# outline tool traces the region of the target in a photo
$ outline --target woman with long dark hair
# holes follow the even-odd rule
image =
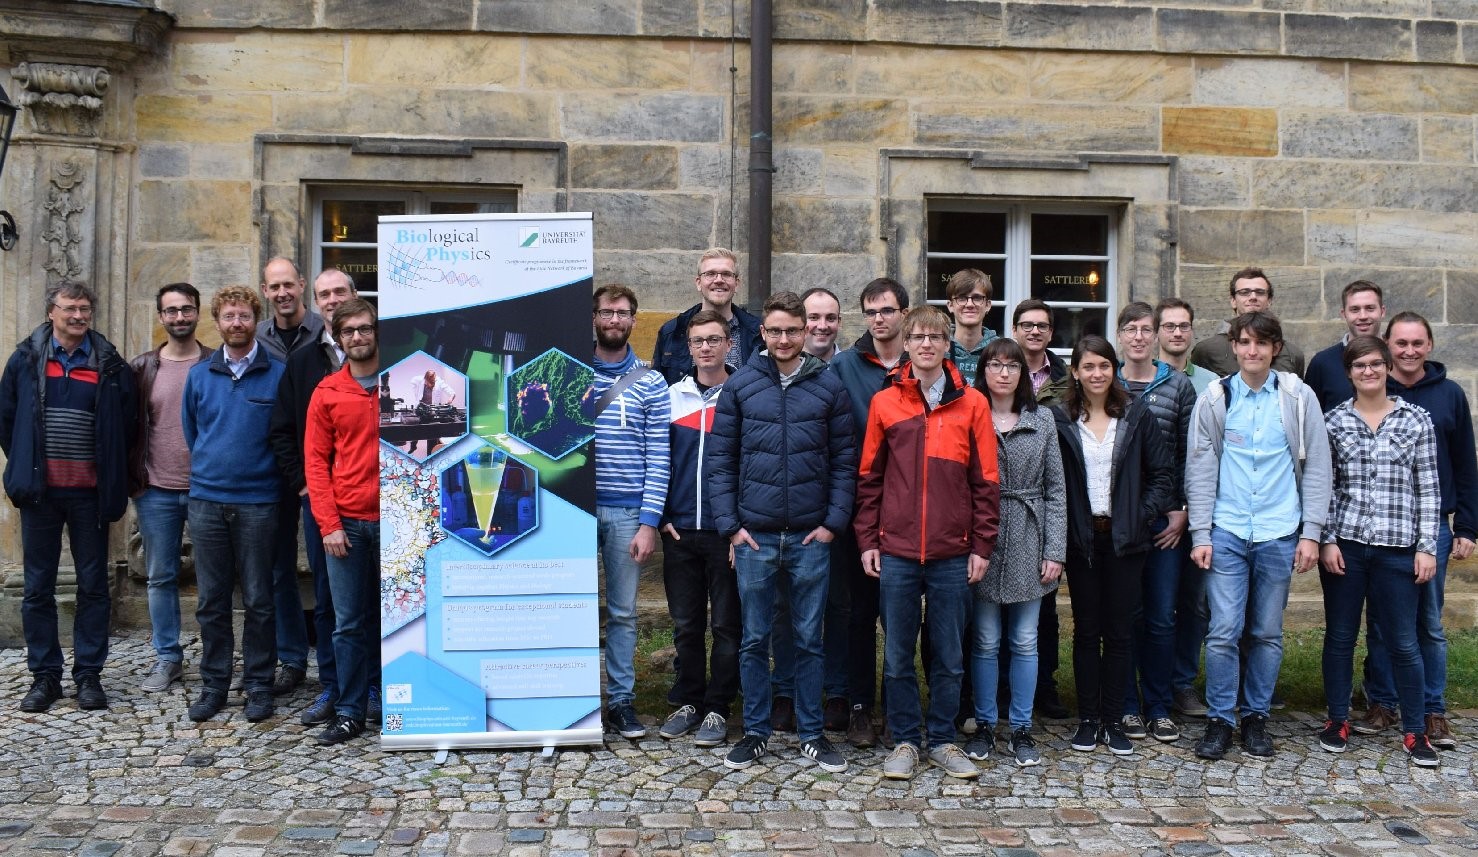
[[[1391,353],[1383,340],[1369,335],[1351,338],[1343,353],[1343,366],[1356,395],[1326,413],[1333,470],[1333,494],[1321,550],[1321,574],[1326,621],[1322,669],[1329,718],[1319,736],[1320,747],[1332,752],[1344,752],[1349,736],[1348,714],[1353,680],[1353,653],[1363,606],[1368,605],[1371,623],[1389,649],[1399,692],[1404,747],[1415,765],[1431,767],[1440,764],[1425,729],[1424,664],[1416,635],[1420,587],[1428,585],[1435,572],[1440,495],[1435,430],[1427,411],[1387,394],[1387,377],[1392,365]]]
[[[973,759],[987,759],[993,746],[998,710],[996,689],[1003,637],[1010,648],[1009,746],[1018,766],[1038,765],[1041,757],[1031,733],[1034,695],[1038,680],[1037,627],[1044,596],[1057,590],[1066,548],[1066,514],[1062,464],[1053,415],[1037,405],[1023,350],[1014,340],[1000,337],[987,344],[980,359],[975,384],[988,397],[996,438],[1000,491],[1000,530],[985,578],[974,586],[974,642],[971,667],[975,692],[976,733],[964,750]]]
[[[1071,381],[1063,404],[1054,408],[1063,465],[1068,525],[1067,576],[1074,623],[1073,658],[1080,723],[1070,743],[1074,750],[1089,752],[1102,742],[1116,755],[1132,755],[1133,748],[1119,721],[1129,677],[1133,618],[1140,606],[1142,572],[1153,538],[1150,525],[1171,508],[1174,495],[1171,451],[1156,442],[1156,429],[1144,398],[1132,403],[1117,379],[1118,358],[1111,344],[1100,336],[1085,336],[1075,345],[1070,362]]]

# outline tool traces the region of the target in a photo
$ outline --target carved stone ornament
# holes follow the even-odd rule
[[[46,212],[40,237],[46,248],[46,260],[42,266],[48,273],[48,283],[77,278],[82,274],[82,214],[85,210],[84,195],[80,187],[86,176],[75,161],[67,160],[54,164],[43,207]]]
[[[22,62],[11,71],[12,77],[23,86],[17,101],[24,108],[34,130],[40,133],[73,136],[96,137],[102,115],[103,99],[111,80],[106,68],[55,63]]]

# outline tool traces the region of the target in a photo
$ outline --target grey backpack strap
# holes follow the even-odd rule
[[[639,360],[633,369],[615,381],[612,386],[599,397],[595,403],[594,412],[597,417],[619,397],[622,393],[628,389],[648,371],[648,367]]]

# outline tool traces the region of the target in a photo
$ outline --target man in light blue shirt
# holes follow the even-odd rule
[[[1240,739],[1245,753],[1269,757],[1276,751],[1265,727],[1282,658],[1282,618],[1292,576],[1316,567],[1320,534],[1328,512],[1331,488],[1330,456],[1324,420],[1315,394],[1293,373],[1271,371],[1283,343],[1281,324],[1268,313],[1251,312],[1234,319],[1230,335],[1239,371],[1212,385],[1198,398],[1188,437],[1186,489],[1193,563],[1209,572],[1207,583],[1210,623],[1206,644],[1208,727],[1195,752],[1200,758],[1221,759],[1230,747],[1238,704],[1239,676],[1238,643],[1246,629],[1248,639]]]

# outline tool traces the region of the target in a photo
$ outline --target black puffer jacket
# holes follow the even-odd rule
[[[1148,551],[1152,545],[1151,523],[1173,507],[1173,467],[1169,451],[1159,440],[1154,420],[1144,400],[1140,399],[1131,404],[1118,426],[1112,460],[1111,507],[1113,545],[1118,556]],[[1083,450],[1077,427],[1067,414],[1065,406],[1053,406],[1062,458],[1067,501],[1069,554],[1084,558],[1091,557],[1093,541],[1092,512],[1089,503],[1086,467]]]
[[[716,528],[727,538],[743,528],[764,532],[785,531],[806,532],[820,525],[839,535],[850,523],[855,494],[856,450],[849,398],[840,379],[817,358],[804,353],[801,371],[788,388],[782,388],[776,366],[766,352],[756,352],[725,384],[720,395],[705,468],[712,491],[710,502]]]
[[[1196,392],[1193,384],[1187,376],[1164,363],[1156,361],[1157,374],[1138,398],[1145,402],[1154,418],[1159,442],[1170,450],[1174,487],[1173,504],[1170,509],[1181,509],[1185,504],[1184,479],[1188,433],[1196,400]]]

